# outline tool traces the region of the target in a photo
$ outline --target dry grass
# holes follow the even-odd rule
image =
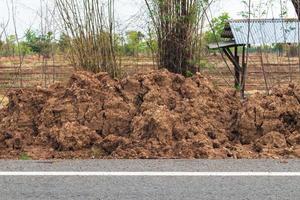
[[[8,98],[0,94],[0,109],[1,109],[8,104],[9,100],[8,102]],[[3,102],[2,100],[3,98]]]

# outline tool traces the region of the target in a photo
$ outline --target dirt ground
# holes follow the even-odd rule
[[[25,157],[32,159],[60,159],[69,158],[73,159],[86,158],[140,158],[144,159],[159,158],[297,158],[300,158],[300,88],[292,84],[287,87],[274,89],[270,95],[255,94],[244,100],[240,100],[239,93],[232,89],[222,89],[215,85],[208,79],[199,74],[189,78],[174,74],[164,70],[141,73],[119,80],[112,79],[104,73],[94,75],[86,72],[80,72],[73,74],[66,86],[57,84],[45,89],[40,88],[16,90],[8,94],[9,104],[0,111],[0,159],[21,159]]]

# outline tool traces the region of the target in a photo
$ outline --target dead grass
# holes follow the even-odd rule
[[[0,94],[0,109],[1,109],[8,104],[8,98]],[[2,100],[3,98],[3,102]]]

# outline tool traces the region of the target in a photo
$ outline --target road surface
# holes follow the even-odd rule
[[[271,160],[172,160],[92,160],[89,161],[0,161],[0,199],[3,200],[9,199],[18,200],[28,199],[33,200],[61,199],[66,200],[70,199],[75,200],[83,199],[102,200],[115,200],[119,199],[126,200],[158,200],[162,199],[169,200],[249,200],[300,200],[300,160],[279,161]],[[294,176],[283,176],[287,172],[297,174]],[[78,176],[83,174],[94,173],[96,175],[84,176]],[[278,173],[273,177],[266,172]],[[258,176],[257,172],[262,173],[263,176]],[[37,173],[45,173],[46,177]]]

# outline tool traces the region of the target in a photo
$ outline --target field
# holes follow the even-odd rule
[[[0,94],[4,94],[8,89],[23,88],[29,88],[37,86],[46,87],[56,82],[66,83],[73,72],[76,71],[67,60],[66,58],[60,55],[61,56],[55,56],[55,58],[44,61],[37,56],[27,56],[25,57],[20,70],[19,69],[20,62],[18,57],[4,57],[0,58]],[[300,72],[299,59],[295,57],[279,57],[274,54],[265,54],[261,55],[253,52],[249,57],[247,83],[246,90],[251,93],[251,91],[261,91],[266,90],[266,85],[263,73],[262,66],[264,67],[268,89],[282,85],[286,85],[290,82],[294,82],[298,83],[300,80]],[[211,80],[217,85],[221,87],[231,87],[234,81],[233,77],[221,56],[222,55],[209,55],[205,57],[206,67],[200,69],[201,74],[211,77]],[[123,57],[117,61],[121,66],[121,77],[125,77],[128,75],[132,75],[137,73],[150,71],[158,68],[153,58],[141,56],[139,57]],[[226,59],[231,71],[233,72],[233,68],[229,60]]]
[[[266,90],[266,81],[268,87],[269,90],[275,87],[282,85],[287,85],[291,82],[299,83],[300,79],[300,71],[299,58],[294,57],[290,57],[285,56],[279,57],[275,54],[263,54],[253,53],[249,55],[248,69],[248,73],[246,83],[246,90],[251,93],[251,91],[262,91]],[[217,56],[211,56],[207,59],[213,64],[211,65],[216,66],[209,69],[205,69],[202,73],[212,77],[212,79],[217,85],[222,86],[227,86],[226,81],[233,84],[233,77],[231,73],[230,73],[221,56],[219,55]],[[263,69],[265,72],[266,80],[264,78]],[[230,62],[228,59],[227,61],[230,67]],[[233,69],[231,66],[231,70],[233,73]]]
[[[67,80],[70,76],[74,70],[66,60],[63,56],[57,56],[52,59],[43,60],[37,56],[25,56],[20,65],[20,57],[0,57],[0,83],[2,91],[4,91],[9,88],[28,88],[38,86],[42,86],[44,87],[54,83],[55,82],[63,82]]]
[[[30,88],[38,86],[46,87],[56,82],[66,83],[74,71],[76,71],[64,56],[58,55],[52,59],[48,59],[44,61],[37,56],[26,56],[22,62],[20,69],[20,64],[19,57],[0,57],[0,94],[4,93],[9,89],[26,88]],[[133,57],[124,57],[117,62],[121,64],[122,77],[149,70],[154,69],[157,67],[153,62],[153,59],[148,57]]]

